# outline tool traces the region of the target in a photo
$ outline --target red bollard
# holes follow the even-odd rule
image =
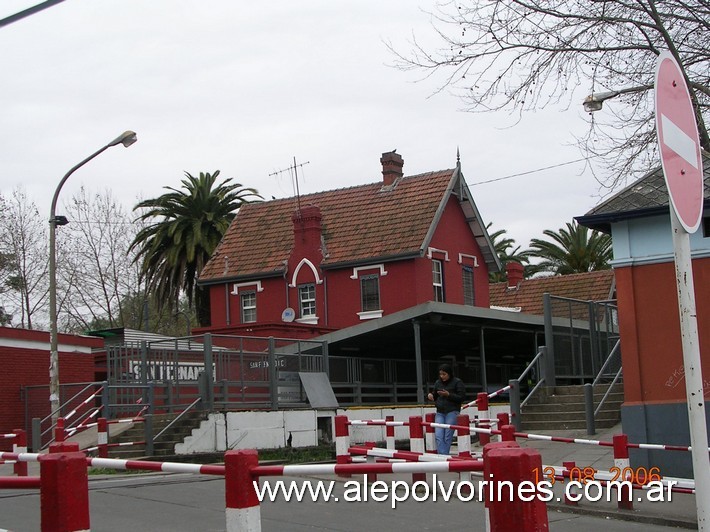
[[[459,414],[457,418],[456,424],[462,428],[457,429],[457,436],[458,456],[462,458],[469,459],[471,458],[470,417],[466,414]]]
[[[430,426],[431,425],[426,425],[424,429],[425,429],[425,448],[427,452],[435,454],[437,453],[437,449],[435,437],[435,428]],[[424,418],[427,423],[435,423],[436,414],[434,413],[427,413]]]
[[[390,425],[386,425],[386,448],[392,450],[396,449],[395,440],[395,427]],[[390,415],[385,417],[385,422],[394,422],[394,416]]]
[[[484,392],[477,393],[477,406],[480,418],[487,419],[489,418],[488,394]],[[483,433],[479,433],[479,441],[482,447],[491,442],[490,441],[490,434]],[[489,429],[491,424],[487,421],[483,421],[479,423],[480,428]]]
[[[27,453],[27,435],[25,430],[21,429],[16,429],[12,432],[17,435],[13,444],[13,453]],[[13,467],[15,475],[24,477],[28,476],[28,463],[17,460]]]
[[[505,412],[501,412],[497,414],[498,425],[497,423],[498,428],[500,428],[505,425],[510,425],[510,417],[508,413]]]
[[[489,502],[490,531],[504,531],[533,532],[548,531],[549,527],[546,504],[537,497],[535,471],[542,471],[542,462],[540,453],[536,450],[528,448],[498,447],[489,449],[484,458],[484,478],[489,482],[486,500]],[[511,444],[506,441],[490,445]]]
[[[568,477],[569,477],[569,480],[573,480],[571,477],[571,471],[576,468],[576,463],[573,461],[566,461],[562,463],[562,464]],[[568,498],[567,494],[567,490],[565,490],[564,499],[564,505],[577,506],[579,505],[578,500],[573,500]],[[569,489],[572,490],[571,486]]]
[[[410,443],[410,451],[425,454],[425,448],[424,433],[421,416],[411,416],[409,419]],[[413,482],[422,481],[426,482],[426,473],[413,473],[412,478]]]
[[[503,448],[520,448],[516,441],[505,441],[503,442],[493,442],[487,445],[483,449],[482,456],[484,463],[484,480],[487,481],[491,480],[490,474],[485,474],[485,464],[487,459],[488,453],[494,449]],[[491,531],[490,522],[490,503],[487,494],[488,492],[485,484],[482,488],[481,496],[483,497],[485,512],[485,530],[489,532]]]
[[[336,463],[339,464],[350,463],[349,449],[350,445],[348,420],[347,416],[341,415],[334,417],[334,426],[336,454]]]
[[[97,422],[98,430],[97,434],[98,456],[102,458],[108,458],[108,424],[106,418],[98,418]]]
[[[226,532],[234,532],[246,530],[253,531],[261,531],[260,505],[253,483],[254,479],[251,470],[258,465],[258,454],[256,450],[238,450],[236,451],[226,451],[225,456],[225,488],[226,510]]]
[[[54,436],[55,442],[59,443],[65,441],[65,429],[64,431],[65,422],[64,418],[58,418],[57,421],[54,432]]]
[[[46,532],[66,532],[90,530],[87,463],[85,454],[80,452],[62,452],[43,455],[39,457],[41,483],[41,531]]]
[[[507,424],[500,427],[501,435],[501,441],[516,441],[515,432],[515,426]]]
[[[614,464],[622,473],[621,481],[628,480],[625,476],[625,472],[630,470],[630,464],[628,446],[628,437],[624,434],[618,434],[613,436],[613,442]],[[619,509],[626,510],[633,510],[633,503],[632,488],[621,488],[620,491],[617,505]]]

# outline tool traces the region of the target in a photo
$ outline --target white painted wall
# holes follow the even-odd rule
[[[250,411],[244,412],[213,413],[180,444],[175,447],[176,454],[188,454],[212,452],[222,452],[228,449],[270,449],[286,447],[287,440],[291,435],[291,446],[295,448],[316,446],[318,442],[318,418],[323,417],[332,419],[335,415],[345,415],[351,420],[361,420],[384,419],[391,414],[396,421],[408,421],[411,416],[422,416],[435,410],[431,407],[383,408],[358,408],[331,410]],[[350,441],[352,445],[370,441],[385,442],[385,426],[350,426]],[[490,407],[490,417],[495,418],[498,412],[509,412],[509,404],[495,404]],[[400,440],[409,439],[409,427],[395,427],[395,439]],[[474,407],[464,411],[472,418],[479,413]]]

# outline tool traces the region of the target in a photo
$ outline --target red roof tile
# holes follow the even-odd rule
[[[547,292],[551,295],[588,301],[598,301],[607,300],[613,297],[614,283],[614,270],[601,270],[587,273],[542,277],[523,280],[517,289],[509,289],[507,282],[489,284],[490,307],[520,308],[522,313],[543,315],[543,294]]]
[[[454,174],[454,169],[402,177],[392,189],[383,188],[382,182],[306,195],[300,198],[300,206],[317,205],[322,213],[322,232],[327,254],[322,265],[364,261],[374,258],[419,253],[437,211]],[[278,274],[283,272],[293,245],[293,226],[291,217],[296,209],[295,198],[289,198],[243,205],[200,276],[201,282],[261,275]]]

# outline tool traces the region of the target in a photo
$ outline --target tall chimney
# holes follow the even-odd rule
[[[296,211],[292,216],[292,220],[294,227],[294,237],[297,245],[299,243],[319,247],[321,239],[322,217],[319,207],[312,205],[308,205]]]
[[[403,158],[394,150],[390,152],[383,153],[380,161],[382,165],[383,182],[385,186],[390,186],[399,178],[403,177]]]
[[[523,279],[523,273],[524,269],[522,264],[514,261],[511,261],[506,263],[505,267],[507,276],[508,285],[508,289],[517,289],[522,281]]]

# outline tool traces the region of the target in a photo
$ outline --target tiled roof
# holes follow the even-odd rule
[[[321,265],[362,261],[373,258],[419,253],[455,170],[450,169],[400,178],[394,187],[384,189],[382,182],[300,196],[300,206],[314,205],[319,207],[322,215],[322,232],[327,255]],[[296,209],[296,199],[290,198],[243,205],[200,276],[201,282],[271,274],[277,275],[283,272],[293,245],[293,224],[291,218]]]
[[[508,289],[508,282],[490,284],[490,307],[519,308],[521,313],[543,315],[543,293],[550,293],[551,295],[588,301],[600,301],[609,299],[613,296],[614,278],[614,270],[603,270],[586,273],[542,277],[523,280],[517,289]]]
[[[662,210],[667,210],[669,203],[669,197],[662,169],[658,167],[592,209],[584,215],[576,218],[579,223],[586,226],[599,229],[608,230],[608,223],[614,219],[620,219],[639,216]],[[703,161],[705,174],[704,185],[704,196],[706,204],[710,199],[710,156],[704,153]]]

